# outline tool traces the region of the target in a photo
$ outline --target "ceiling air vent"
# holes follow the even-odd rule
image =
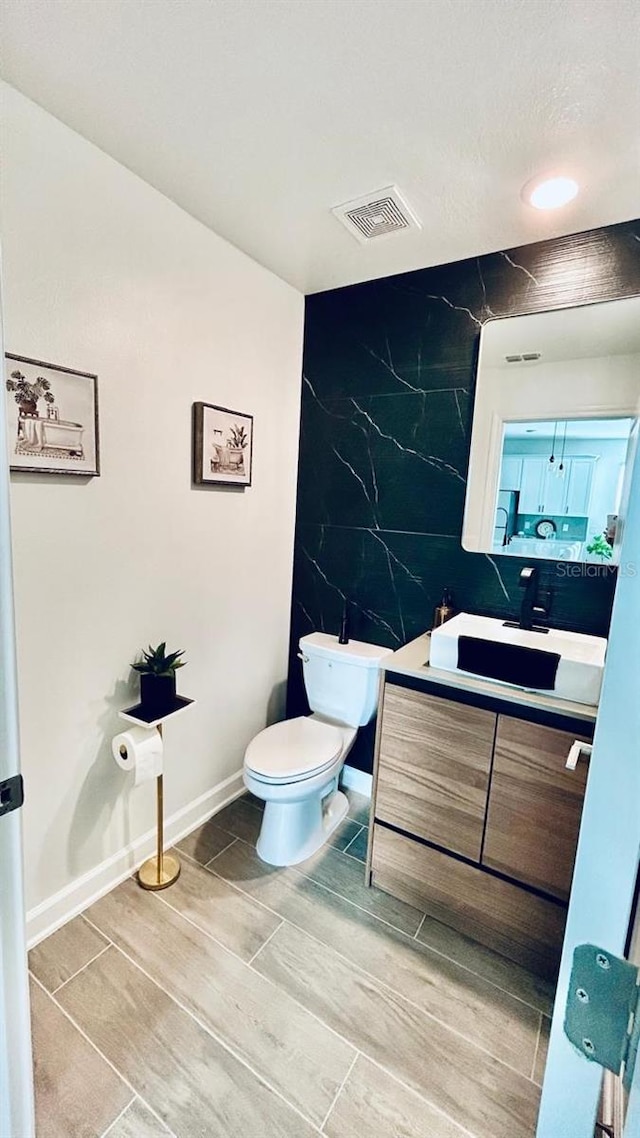
[[[537,352],[530,352],[526,353],[505,356],[506,362],[511,363],[527,361],[538,361],[541,357],[541,353]]]
[[[333,208],[332,212],[358,241],[364,245],[374,238],[385,236],[410,229],[421,229],[421,223],[396,186],[390,186]]]

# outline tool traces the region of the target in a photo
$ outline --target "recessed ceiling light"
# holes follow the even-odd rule
[[[578,193],[579,189],[578,183],[573,179],[566,176],[557,176],[540,181],[536,180],[528,183],[523,190],[523,198],[536,209],[543,210],[559,208],[574,199]]]

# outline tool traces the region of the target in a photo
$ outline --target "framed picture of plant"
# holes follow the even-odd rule
[[[197,402],[193,404],[193,480],[198,485],[210,484],[245,487],[251,485],[253,439],[253,416],[207,403]]]
[[[5,383],[10,470],[16,471],[87,476],[99,476],[99,444],[97,379],[95,375],[8,353],[5,357]]]

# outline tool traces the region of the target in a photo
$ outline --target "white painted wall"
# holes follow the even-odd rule
[[[149,641],[186,649],[187,666],[179,674],[179,690],[199,700],[195,707],[165,727],[165,800],[174,835],[235,790],[246,742],[282,707],[278,694],[286,678],[297,458],[303,314],[303,296],[236,250],[122,167],[9,87],[3,86],[3,155],[2,222],[6,350],[91,372],[99,375],[102,477],[89,480],[21,474],[11,476],[23,772],[26,784],[25,859],[32,934],[36,937],[150,851],[155,802],[152,783],[135,789],[110,758],[110,737],[120,728],[117,712],[138,694],[128,664]],[[253,486],[243,492],[191,487],[191,405],[196,399],[216,403],[255,415]]]

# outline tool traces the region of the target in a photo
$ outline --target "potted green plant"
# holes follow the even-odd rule
[[[141,705],[145,711],[159,716],[171,706],[176,698],[176,671],[187,663],[179,658],[184,655],[184,650],[166,653],[166,641],[154,648],[150,645],[148,651],[142,651],[142,660],[134,662],[131,666],[140,676],[140,685]]]
[[[43,377],[37,377],[33,384],[28,381],[23,373],[17,369],[11,372],[11,377],[5,381],[7,390],[13,393],[16,402],[19,406],[19,414],[24,417],[37,415],[37,404],[41,397],[49,404],[55,403],[54,396],[50,389],[50,382]]]
[[[597,556],[604,561],[611,560],[613,553],[612,547],[609,543],[604,533],[593,536],[591,540],[586,547],[586,553]]]

